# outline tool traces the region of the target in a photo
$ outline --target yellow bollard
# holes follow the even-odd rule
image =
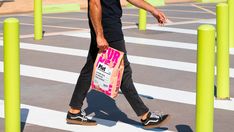
[[[34,0],[34,39],[37,40],[41,40],[43,36],[42,23],[42,0]]]
[[[234,0],[228,0],[229,14],[229,46],[230,48],[234,48]]]
[[[217,20],[216,24],[217,28],[217,98],[220,99],[229,99],[230,96],[229,91],[230,87],[229,71],[229,48],[228,23],[228,4],[224,3],[219,3],[216,8]]]
[[[4,31],[4,84],[4,98],[5,118],[5,132],[20,132],[20,127],[21,129],[20,122],[20,71],[19,50],[19,21],[15,18],[9,18],[4,21],[3,33]]]
[[[197,66],[197,80],[196,85],[197,83],[196,89],[197,87],[196,98],[196,132],[213,132],[213,123],[214,103],[214,75],[215,45],[215,29],[213,26],[209,25],[200,25],[198,29],[198,35]]]
[[[139,25],[138,26],[139,30],[141,30],[145,31],[146,29],[147,13],[145,10],[141,9],[139,9]]]

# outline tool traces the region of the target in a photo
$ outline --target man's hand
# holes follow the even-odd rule
[[[143,0],[127,0],[128,2],[138,7],[150,12],[158,21],[159,25],[164,25],[167,21],[167,19],[163,12],[162,12],[151,5],[145,1]]]
[[[159,25],[164,25],[167,21],[167,19],[164,13],[157,9],[153,10],[151,13],[158,21]]]
[[[105,50],[107,50],[107,49],[109,46],[108,42],[106,40],[103,36],[97,36],[96,40],[97,42],[97,46],[101,52]]]

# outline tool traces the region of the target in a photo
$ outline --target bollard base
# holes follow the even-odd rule
[[[231,98],[229,97],[221,98],[217,97],[214,99],[219,100],[231,100]]]

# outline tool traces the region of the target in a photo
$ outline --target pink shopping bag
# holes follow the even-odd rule
[[[124,53],[113,48],[109,47],[107,50],[100,53],[98,53],[97,58],[96,58],[93,70],[91,85],[92,90],[93,89],[101,92],[112,98],[113,98],[117,97],[121,83],[123,73],[124,69],[124,62],[123,57]]]

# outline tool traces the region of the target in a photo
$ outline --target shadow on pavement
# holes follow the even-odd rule
[[[21,108],[21,132],[23,132],[25,127],[28,115],[29,111],[29,109],[23,108]]]
[[[95,113],[95,118],[103,119],[112,121],[114,122],[108,122],[104,121],[102,122],[98,122],[98,124],[104,125],[110,127],[116,125],[116,124],[118,121],[133,125],[140,128],[142,128],[144,127],[141,127],[141,123],[138,121],[133,120],[127,117],[127,115],[120,110],[117,106],[115,101],[104,94],[100,92],[93,90],[92,90],[88,93],[87,97],[87,100],[88,106],[85,110],[85,111],[87,114],[88,115],[92,113]],[[167,128],[160,128],[156,129],[151,129],[151,131],[163,131],[169,129]]]
[[[95,117],[97,118],[114,121],[115,123],[111,124],[110,123],[106,124],[102,124],[102,125],[113,126],[116,124],[117,121],[119,121],[130,124],[136,125],[140,125],[140,122],[138,122],[128,118],[126,114],[121,111],[116,105],[115,100],[112,99],[100,92],[93,90],[92,90],[88,93],[87,100],[88,106],[85,110],[85,111],[87,114],[87,115],[94,112],[95,113]]]
[[[176,128],[178,132],[193,132],[193,131],[190,126],[182,124],[180,125],[176,125]]]

